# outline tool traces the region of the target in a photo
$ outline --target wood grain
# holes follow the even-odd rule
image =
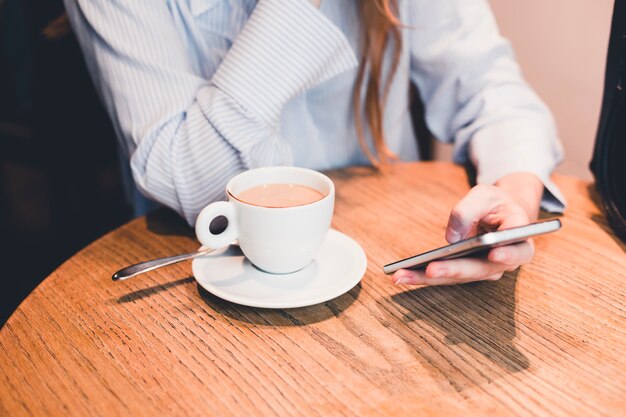
[[[368,254],[368,270],[361,283],[343,296],[320,305],[300,309],[268,310],[243,307],[220,300],[198,287],[187,262],[121,282],[111,282],[111,273],[128,264],[198,248],[191,230],[172,214],[162,212],[134,221],[96,241],[62,265],[27,298],[0,331],[0,416],[149,416],[156,415],[217,416],[314,415],[333,416],[366,415],[433,415],[606,416],[626,415],[626,356],[622,354],[626,341],[626,248],[612,235],[590,195],[590,184],[560,175],[555,180],[570,201],[560,233],[536,239],[537,254],[533,263],[496,281],[448,287],[414,288],[393,286],[381,271],[382,264],[443,244],[443,233],[450,207],[469,189],[462,169],[445,163],[400,164],[385,174],[375,174],[362,167],[331,173],[338,189],[334,227],[358,240]]]

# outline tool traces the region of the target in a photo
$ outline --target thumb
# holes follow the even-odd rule
[[[477,185],[470,190],[466,196],[457,203],[450,213],[445,237],[448,242],[455,243],[476,233],[478,223],[486,216],[497,210],[503,203],[501,193],[495,186],[483,185]]]
[[[445,236],[446,240],[450,243],[455,243],[467,237],[471,232],[471,224],[467,225],[463,220],[460,213],[458,213],[453,210],[450,215],[447,226]]]

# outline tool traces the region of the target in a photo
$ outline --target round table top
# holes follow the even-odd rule
[[[399,164],[381,175],[362,167],[330,172],[337,189],[333,227],[358,241],[368,256],[368,269],[360,284],[341,297],[315,306],[285,310],[258,309],[225,302],[202,289],[193,278],[189,261],[120,282],[111,282],[111,273],[128,264],[198,249],[192,231],[177,216],[165,211],[134,220],[96,241],[64,263],[23,302],[0,331],[0,415],[90,416],[143,415],[229,416],[256,415],[464,415],[492,413],[511,415],[626,415],[626,309],[626,247],[614,237],[595,203],[590,183],[559,175],[554,179],[569,201],[560,232],[535,239],[537,252],[534,262],[495,281],[445,287],[394,286],[382,272],[383,264],[444,244],[444,230],[450,208],[469,189],[463,169],[446,163]]]

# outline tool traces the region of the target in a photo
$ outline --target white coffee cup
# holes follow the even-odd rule
[[[252,264],[266,272],[281,274],[294,272],[306,266],[313,260],[324,241],[331,224],[334,206],[335,189],[332,181],[326,176],[316,171],[294,167],[266,167],[246,171],[233,177],[226,186],[227,201],[217,202],[210,204],[202,210],[196,222],[195,229],[198,240],[206,247],[217,249],[228,245],[237,240],[242,251]],[[247,203],[236,198],[243,192],[251,188],[270,184],[293,184],[307,186],[322,193],[323,198],[307,204],[289,207],[266,207]],[[211,223],[220,216],[224,216],[228,221],[228,225],[224,231],[218,234],[213,234],[210,229]]]

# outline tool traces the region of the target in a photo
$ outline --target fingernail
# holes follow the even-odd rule
[[[451,243],[455,243],[461,240],[461,236],[459,232],[458,231],[454,229],[450,229],[449,236],[449,242]]]
[[[401,275],[395,280],[395,284],[398,285],[400,285],[408,283],[408,277],[405,275]]]

